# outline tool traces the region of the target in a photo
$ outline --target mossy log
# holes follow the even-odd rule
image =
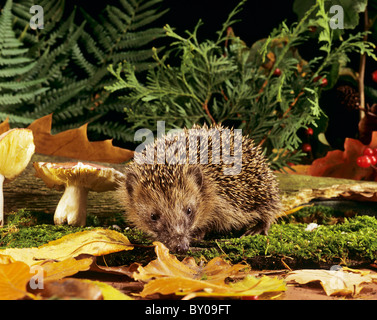
[[[63,194],[63,191],[59,191],[47,187],[42,179],[36,177],[33,162],[77,162],[77,160],[53,156],[47,156],[38,154],[34,154],[29,164],[22,174],[12,181],[4,185],[4,203],[5,213],[22,209],[26,209],[32,211],[44,212],[53,214],[59,201]],[[100,193],[94,192],[89,192],[87,204],[87,214],[104,215],[123,212],[122,208],[114,196],[114,191]],[[121,171],[124,165],[120,164],[115,164],[92,162],[99,164]]]
[[[364,202],[377,202],[377,182],[362,181],[347,179],[324,177],[316,177],[305,175],[284,174],[278,173],[277,176],[281,193],[282,200],[285,210],[288,210],[306,203],[315,199],[333,199],[350,200]]]
[[[367,182],[352,180],[332,178],[316,177],[302,175],[282,174],[278,173],[277,176],[281,191],[283,203],[286,210],[290,209],[308,202],[313,199],[322,198],[338,198],[362,201],[377,201],[377,182]],[[76,162],[76,160],[60,157],[35,154],[24,172],[14,180],[4,185],[4,199],[5,213],[18,210],[24,208],[31,211],[36,211],[49,213],[53,214],[60,199],[64,192],[48,188],[43,181],[35,176],[35,171],[32,163],[40,161],[47,162]],[[88,214],[94,214],[100,216],[123,212],[123,209],[115,198],[113,191],[99,193],[93,192],[89,192],[87,207]],[[93,162],[106,166],[111,167],[117,170],[121,171],[125,164],[114,164]]]

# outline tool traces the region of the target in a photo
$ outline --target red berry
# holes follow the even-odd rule
[[[372,148],[367,148],[363,151],[363,155],[369,156],[373,156],[374,154],[374,152]]]
[[[306,135],[313,135],[314,132],[312,128],[308,127],[310,128],[307,128],[306,133]]]
[[[327,86],[328,82],[329,81],[325,78],[324,77],[321,81],[321,82],[320,86],[323,87]],[[313,82],[317,82],[321,77],[322,79],[322,76],[318,76],[314,78],[313,81]]]
[[[371,156],[364,155],[357,158],[357,165],[362,168],[366,168],[370,167],[371,163],[372,165],[372,161],[370,157]]]
[[[377,157],[375,155],[371,155],[373,156],[370,156],[371,161],[371,165],[374,166],[377,164]]]
[[[375,70],[372,74],[372,80],[375,82],[377,82],[377,70]]]
[[[315,26],[309,26],[309,31],[314,33],[317,29],[317,27]]]
[[[278,68],[277,67],[274,71],[273,75],[276,76],[280,76],[281,74],[281,70]]]
[[[373,151],[374,154],[377,158],[377,148],[374,148]]]
[[[321,82],[321,87],[324,87],[328,85],[328,80],[325,78],[323,78]]]
[[[302,150],[306,153],[308,153],[312,151],[312,148],[310,144],[308,143],[304,143],[302,146]]]

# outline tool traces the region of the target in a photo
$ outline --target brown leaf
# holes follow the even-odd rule
[[[36,153],[59,156],[89,161],[94,161],[112,163],[121,163],[127,161],[133,157],[133,151],[116,147],[112,145],[112,140],[109,140],[90,142],[87,137],[87,123],[79,128],[61,132],[55,135],[51,135],[52,114],[50,114],[34,121],[28,128],[32,130],[34,135],[34,142],[36,146]]]
[[[1,134],[9,130],[10,130],[9,121],[8,122],[9,118],[6,118],[6,120],[4,122],[0,123],[0,134]]]
[[[331,177],[348,179],[363,180],[376,180],[375,170],[371,167],[369,168],[362,168],[357,165],[357,158],[362,155],[364,150],[368,147],[373,148],[377,148],[377,130],[372,135],[371,143],[367,146],[362,143],[358,140],[349,138],[345,138],[344,151],[339,150],[329,151],[325,157],[314,160],[309,168],[308,173],[313,176]]]
[[[39,292],[40,295],[45,298],[53,297],[57,297],[61,299],[68,299],[72,298],[77,299],[79,298],[87,300],[102,300],[103,298],[102,293],[100,288],[94,284],[83,280],[71,278],[61,279],[61,280],[46,282],[44,285],[44,289]]]

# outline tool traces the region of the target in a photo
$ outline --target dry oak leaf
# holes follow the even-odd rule
[[[305,270],[297,270],[289,273],[285,280],[288,282],[292,281],[301,284],[305,284],[311,282],[319,281],[325,292],[328,296],[336,295],[347,296],[354,296],[360,293],[362,289],[361,284],[372,282],[375,276],[351,272],[344,272],[352,269],[329,270],[313,269],[307,269]]]
[[[17,261],[12,263],[6,264],[0,264],[0,300],[14,300],[23,298],[25,295],[29,295],[26,289],[27,284],[32,276],[33,276],[30,272],[30,267],[26,264],[22,262]]]
[[[59,156],[89,161],[94,161],[112,163],[121,163],[130,160],[133,156],[133,151],[113,146],[111,140],[89,142],[87,135],[87,123],[76,129],[67,130],[51,136],[52,114],[50,114],[34,121],[28,128],[32,130],[34,135],[34,141],[36,148],[36,153],[47,155]]]
[[[60,279],[62,280],[51,281],[44,284],[43,290],[39,291],[38,294],[44,298],[57,297],[61,299],[74,299],[97,300],[103,300],[103,297],[101,289],[93,283],[84,281],[84,280],[72,278]]]
[[[43,269],[44,273],[43,281],[52,281],[59,280],[66,277],[73,275],[80,271],[85,271],[89,270],[91,266],[95,259],[94,257],[91,257],[77,260],[71,257],[61,261],[47,260],[42,262],[40,265]]]
[[[14,260],[23,262],[29,265],[33,265],[44,260],[62,260],[77,256],[81,254],[89,254],[95,256],[99,256],[124,250],[132,250],[133,248],[127,237],[117,231],[105,229],[94,229],[96,230],[91,230],[79,232],[67,235],[59,239],[50,242],[37,248],[11,248],[0,250],[0,255],[6,255],[11,256]]]
[[[6,120],[4,122],[0,123],[0,134],[1,134],[9,130],[10,130],[9,119],[10,118],[6,118]]]
[[[244,271],[247,267],[242,264],[231,265],[220,258],[215,258],[209,261],[207,265],[197,265],[193,258],[186,258],[181,262],[173,255],[169,254],[169,250],[160,242],[154,242],[157,259],[151,262],[145,267],[140,266],[133,276],[135,280],[149,281],[145,285],[143,291],[139,294],[143,297],[157,293],[164,294],[190,295],[191,298],[195,296],[234,296],[257,295],[267,291],[281,291],[286,289],[282,280],[268,278],[264,279],[257,279],[254,281],[247,277],[243,280],[245,283],[237,285],[229,285],[225,283],[225,279],[236,276],[245,275]],[[263,286],[269,281],[268,288]]]
[[[134,300],[134,299],[121,292],[115,288],[110,285],[103,282],[97,281],[86,280],[82,280],[82,281],[96,285],[101,291],[104,300]]]
[[[339,150],[329,151],[325,157],[314,160],[308,170],[308,174],[312,176],[332,177],[359,180],[374,180],[375,172],[372,167],[366,168],[362,168],[357,165],[357,158],[362,155],[365,149],[369,147],[372,148],[377,148],[377,131],[372,132],[372,139],[368,147],[358,140],[350,138],[346,138],[344,144],[344,151]]]
[[[98,300],[134,300],[131,298],[124,294],[110,285],[99,281],[94,281],[83,279],[69,278],[53,281],[45,283],[45,287],[43,290],[39,290],[38,294],[44,298],[57,297],[61,299],[75,299]]]

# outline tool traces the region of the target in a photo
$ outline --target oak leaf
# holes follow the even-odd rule
[[[26,288],[27,284],[32,276],[30,272],[30,268],[27,264],[17,261],[12,263],[6,264],[0,264],[0,300],[14,300],[23,298],[26,295],[28,295]]]
[[[157,293],[164,294],[190,295],[191,298],[197,296],[213,297],[220,296],[235,296],[258,295],[268,291],[281,291],[285,290],[284,281],[265,277],[258,279],[248,276],[237,285],[226,284],[225,280],[232,277],[245,277],[245,270],[248,267],[243,264],[232,265],[220,258],[214,258],[205,265],[197,264],[193,258],[186,258],[181,262],[174,256],[170,254],[168,249],[161,242],[154,242],[157,259],[151,262],[145,267],[139,266],[133,277],[136,280],[146,281],[143,291],[139,294],[143,297]]]
[[[110,285],[107,284],[103,282],[97,281],[86,280],[82,280],[82,281],[96,285],[101,291],[104,300],[134,300],[134,299],[121,292]]]
[[[360,180],[377,180],[374,169],[372,167],[366,168],[362,168],[357,165],[357,158],[362,155],[366,148],[377,148],[377,131],[372,133],[372,139],[370,145],[365,145],[357,139],[345,138],[344,151],[339,150],[329,151],[325,157],[314,160],[308,170],[308,174],[314,176],[330,177]]]
[[[84,281],[84,280],[72,278],[68,278],[55,281],[50,281],[44,284],[44,288],[38,294],[44,298],[57,297],[61,299],[74,299],[97,300],[103,300],[103,296],[100,288],[93,283]]]
[[[96,230],[91,230],[79,232],[67,235],[59,239],[50,242],[37,248],[11,248],[0,250],[0,255],[6,255],[11,256],[14,260],[23,262],[29,265],[33,265],[44,260],[62,260],[78,256],[81,254],[89,254],[95,256],[99,256],[124,250],[132,250],[133,248],[127,237],[117,231],[105,229],[94,229]]]
[[[87,133],[87,123],[76,129],[67,130],[54,135],[51,134],[52,114],[50,114],[34,121],[28,128],[32,130],[34,135],[34,141],[36,148],[36,153],[47,155],[51,155],[77,159],[81,160],[114,163],[121,163],[130,160],[133,156],[133,151],[113,146],[112,140],[97,141],[91,142],[88,140]]]
[[[58,261],[48,260],[41,263],[40,265],[43,269],[44,273],[44,281],[50,281],[59,280],[66,277],[73,275],[80,271],[85,271],[89,270],[91,266],[94,261],[93,257],[86,258],[77,260],[71,257],[62,261]]]
[[[306,283],[319,281],[325,292],[329,296],[333,295],[352,296],[359,294],[362,289],[361,284],[372,282],[375,277],[368,274],[349,272],[351,269],[330,270],[312,269],[307,269],[303,270],[297,270],[289,273],[285,280],[288,282],[292,281],[301,284],[306,284]]]
[[[6,118],[6,120],[4,122],[0,123],[0,134],[1,134],[9,130],[10,130],[9,122],[8,119],[10,118]]]

